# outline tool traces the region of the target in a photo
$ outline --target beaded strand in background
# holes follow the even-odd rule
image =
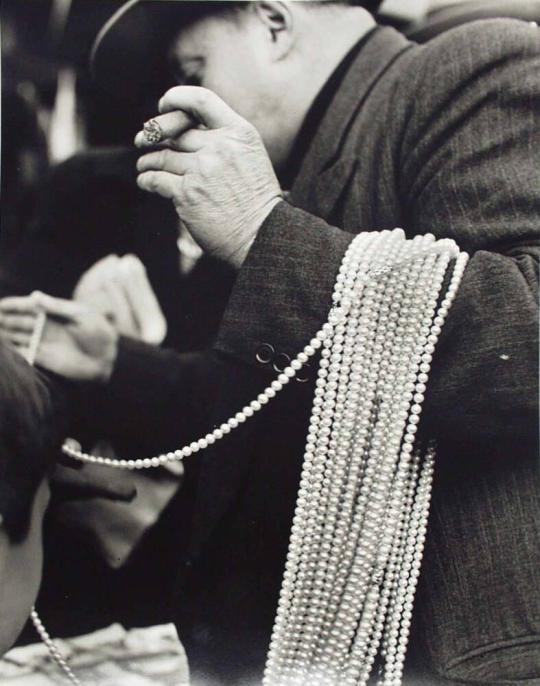
[[[420,445],[416,438],[432,358],[443,323],[456,294],[468,259],[450,239],[437,240],[430,234],[407,240],[402,230],[362,233],[351,242],[338,274],[328,321],[282,373],[252,402],[204,437],[172,452],[138,460],[116,460],[84,453],[77,441],[67,438],[62,451],[75,460],[130,470],[157,467],[192,456],[225,436],[267,404],[319,350],[321,357],[285,571],[263,681],[264,686],[364,686],[368,681],[379,656],[379,686],[397,686],[401,684],[416,586],[420,570],[429,509],[435,453],[435,444]],[[79,684],[33,610],[32,618],[52,655],[72,684]],[[448,269],[453,271],[446,293],[440,293]]]

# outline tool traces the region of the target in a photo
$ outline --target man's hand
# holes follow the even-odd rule
[[[261,225],[282,196],[271,162],[256,129],[231,109],[214,93],[204,88],[181,86],[169,90],[159,102],[160,115],[155,118],[163,133],[165,147],[142,156],[138,162],[138,184],[142,189],[157,193],[172,200],[183,223],[200,246],[208,253],[239,269],[244,261]],[[142,131],[135,139],[135,144],[140,148],[151,147]]]
[[[70,379],[84,381],[107,381],[111,375],[116,357],[118,336],[114,328],[104,316],[78,303],[51,297],[38,291],[29,296],[3,298],[0,302],[0,338],[23,354],[30,344],[38,313],[43,311],[47,316],[42,336],[37,349],[35,363],[43,368]]]

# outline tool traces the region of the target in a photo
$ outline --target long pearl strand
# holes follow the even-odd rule
[[[425,451],[415,440],[435,345],[460,282],[468,258],[450,241],[435,241],[433,236],[421,236],[407,242],[399,231],[380,233],[371,244],[353,240],[335,284],[334,308],[345,310],[323,341],[321,360],[282,588],[263,681],[264,686],[360,686],[368,683],[377,653],[381,659],[380,686],[397,686],[401,683],[416,585],[419,575],[428,516],[435,448],[431,442]],[[451,259],[455,260],[450,284],[439,305],[443,280]]]
[[[154,468],[179,461],[211,446],[254,415],[290,382],[306,362],[320,350],[320,363],[282,586],[263,681],[264,686],[366,686],[378,654],[381,659],[379,686],[400,686],[427,525],[435,452],[435,444],[417,445],[416,437],[432,358],[441,329],[455,296],[468,259],[451,239],[436,240],[431,234],[406,240],[403,230],[361,233],[350,243],[337,277],[328,320],[290,364],[258,397],[213,431],[177,450],[145,459],[119,460],[84,453],[75,439],[66,439],[62,452],[78,461],[131,470]],[[31,618],[53,657],[73,684],[79,684],[34,611]],[[447,291],[441,295],[442,283],[453,259],[452,274]]]

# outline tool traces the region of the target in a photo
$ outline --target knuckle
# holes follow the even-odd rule
[[[221,161],[218,155],[212,152],[202,152],[198,158],[200,171],[203,176],[207,176],[212,175],[221,168]]]
[[[178,203],[186,204],[192,206],[196,205],[199,201],[200,197],[200,189],[198,185],[192,182],[188,182],[184,176],[184,182],[182,183],[181,190],[176,194]]]
[[[197,105],[204,106],[209,104],[212,93],[207,89],[203,87],[196,87],[195,96],[195,101]]]
[[[176,99],[180,92],[180,86],[175,86],[166,91],[166,92],[163,96],[159,102],[159,109],[161,110],[169,105],[173,105]]]

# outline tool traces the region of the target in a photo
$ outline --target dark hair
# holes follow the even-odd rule
[[[33,501],[38,487],[58,453],[64,425],[63,403],[57,390],[52,388],[49,381],[15,352],[0,343],[0,511],[3,525],[11,542],[19,542],[27,536]]]

